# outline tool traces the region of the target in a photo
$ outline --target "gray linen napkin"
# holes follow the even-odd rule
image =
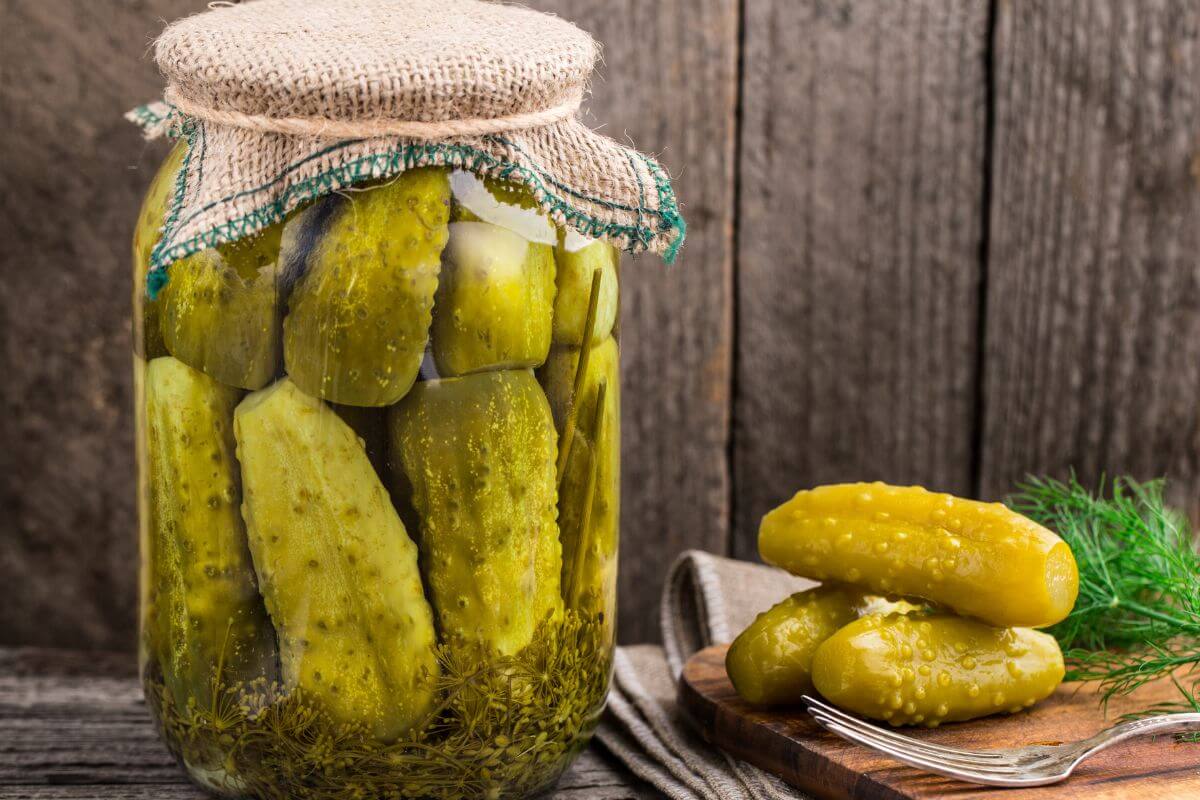
[[[788,595],[815,584],[771,567],[733,560],[698,551],[686,551],[672,564],[662,595],[660,618],[664,646],[642,645],[617,648],[613,683],[606,712],[595,737],[633,772],[674,800],[779,800],[803,797],[773,776],[714,749],[689,727],[676,706],[676,681],[686,659],[695,652],[712,644],[729,642],[760,613]]]

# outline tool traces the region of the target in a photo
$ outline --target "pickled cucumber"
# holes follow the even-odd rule
[[[1078,573],[1070,547],[1051,531],[997,503],[982,503],[927,491],[919,487],[896,487],[876,483],[831,485],[801,492],[763,518],[759,534],[759,552],[765,561],[807,578],[851,583],[880,594],[892,593],[918,596],[997,626],[1047,626],[1064,619],[1073,607],[1078,589]]]
[[[146,291],[146,277],[149,271],[151,254],[161,235],[169,204],[174,195],[178,174],[187,153],[187,142],[181,139],[166,158],[155,175],[143,201],[133,236],[134,279],[133,284],[133,341],[135,354],[148,360],[167,355],[160,322],[160,300],[150,300]]]
[[[239,511],[240,490],[232,426],[234,409],[240,393],[173,358],[164,356],[150,361],[144,373],[149,473],[149,534],[147,538],[146,653],[161,668],[163,680],[181,711],[191,704],[209,705],[218,664],[224,684],[261,678],[274,679],[276,658],[273,634],[257,590],[246,533]]]
[[[444,643],[463,652],[480,647],[508,656],[527,646],[539,622],[561,612],[560,584],[561,552],[555,516],[555,432],[548,404],[531,371],[510,370],[421,382],[389,414],[391,461],[402,470],[401,479],[411,485],[413,507],[420,519],[422,562]]]
[[[422,720],[433,704],[438,671],[432,613],[424,595],[418,567],[418,554],[354,431],[322,402],[301,392],[288,378],[246,398],[237,408],[234,423],[245,488],[244,514],[263,596],[279,638],[284,683],[320,701],[335,720],[365,725],[378,739],[391,740]]]
[[[764,706],[796,704],[812,689],[811,662],[817,647],[844,625],[867,613],[908,613],[918,611],[922,607],[903,601],[868,595],[855,588],[837,584],[826,584],[795,593],[761,614],[735,639],[727,653],[725,662],[728,675],[739,695],[749,703]]]
[[[277,284],[283,226],[282,222],[236,242],[201,251],[170,265],[169,280],[160,295],[162,332],[167,350],[175,357],[228,385],[248,389],[259,389],[277,376],[280,360],[280,306]]]
[[[545,361],[551,342],[551,328],[555,289],[555,268],[553,250],[549,245],[530,242],[506,228],[484,222],[452,222],[433,314],[432,346],[438,371],[444,376],[458,376],[483,370],[534,367]]]
[[[289,376],[304,392],[342,405],[383,406],[395,403],[409,391],[417,375],[427,342],[441,255],[448,237],[449,190],[446,172],[439,168],[412,169],[387,183],[341,200],[319,241],[304,260],[303,270],[292,289],[284,322],[284,358]]]
[[[601,278],[595,319],[590,341],[594,344],[603,341],[613,330],[619,307],[618,270],[619,257],[616,248],[605,242],[587,239],[572,231],[563,231],[555,253],[557,268],[556,276],[557,292],[555,299],[553,325],[553,339],[555,344],[577,347],[582,344],[593,275],[599,271]]]
[[[921,724],[932,728],[943,722],[966,720],[1001,712],[1015,713],[1049,696],[1064,678],[1064,661],[1054,637],[1028,628],[1000,628],[949,615],[908,616],[875,614],[848,624],[818,647],[812,661],[812,679],[816,689],[831,702],[847,710],[897,725]]]

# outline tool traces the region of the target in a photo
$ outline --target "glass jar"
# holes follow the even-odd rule
[[[165,741],[199,783],[219,793],[260,797],[526,797],[549,787],[587,740],[606,697],[613,645],[619,504],[618,252],[614,247],[553,226],[524,187],[460,170],[426,167],[311,201],[256,236],[196,253],[171,265],[167,284],[153,301],[142,291],[150,257],[187,145],[178,144],[149,189],[135,235],[135,335],[141,516],[141,667],[146,696]]]

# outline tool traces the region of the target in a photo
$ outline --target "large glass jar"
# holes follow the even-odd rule
[[[612,246],[555,228],[523,187],[459,170],[423,168],[312,201],[261,234],[193,254],[171,265],[167,284],[152,301],[143,290],[148,262],[187,144],[181,141],[153,180],[135,233],[135,328],[141,503],[141,664],[147,700],[168,745],[199,783],[220,793],[261,797],[525,797],[549,787],[588,738],[605,699],[613,646],[619,493],[618,255]]]

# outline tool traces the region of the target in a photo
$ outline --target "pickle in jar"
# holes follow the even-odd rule
[[[561,554],[555,510],[555,428],[545,396],[529,370],[509,370],[420,382],[389,414],[391,462],[410,489],[413,507],[419,519],[422,565],[443,640],[453,650],[464,652],[476,647],[505,656],[517,653],[529,643],[540,623],[561,614],[560,582]]]
[[[162,334],[167,350],[175,357],[227,385],[253,390],[263,387],[277,376],[280,363],[280,329],[281,307],[277,281],[280,271],[280,245],[284,224],[279,223],[240,240],[197,252],[170,265],[168,282],[160,293]]]
[[[872,614],[846,625],[818,647],[812,661],[812,680],[818,692],[838,707],[894,725],[923,725],[931,728],[945,722],[962,721],[998,713],[1015,713],[1049,696],[1063,680],[1065,670],[1062,654],[1054,637],[1032,629],[994,627],[978,621],[937,613],[926,615]]]
[[[135,354],[148,361],[168,354],[162,335],[160,299],[150,299],[147,293],[147,281],[152,253],[161,236],[168,209],[176,190],[178,175],[187,154],[187,141],[180,141],[175,145],[157,171],[145,196],[140,210],[133,237],[134,280],[133,317],[133,341]]]
[[[417,376],[428,340],[442,252],[448,239],[449,189],[446,170],[438,168],[412,169],[385,183],[337,200],[332,216],[309,251],[294,256],[302,262],[292,286],[283,327],[284,358],[290,379],[304,392],[345,406],[385,406],[394,404],[410,390]],[[304,242],[305,236],[294,235],[288,241]]]
[[[252,552],[266,606],[278,634],[284,684],[318,700],[335,721],[364,725],[378,740],[393,740],[424,719],[434,703],[438,669],[433,616],[422,587],[417,552],[354,430],[321,401],[303,393],[291,380],[285,379],[246,398],[236,409],[235,427],[245,491],[244,512]]]
[[[177,707],[184,715],[193,703],[203,707],[211,705],[214,683],[233,685],[259,678],[274,679],[276,658],[274,636],[257,589],[246,532],[239,510],[241,496],[233,430],[233,414],[241,393],[170,357],[160,357],[148,363],[144,376],[147,436],[149,531],[146,556],[145,632],[147,656],[157,665]]]
[[[452,377],[480,371],[540,366],[545,360],[551,346],[551,328],[555,288],[555,266],[552,247],[544,243],[530,242],[514,231],[486,222],[462,221],[451,223],[433,315],[432,348],[439,374]]]
[[[841,628],[866,613],[908,613],[918,611],[922,608],[907,602],[868,595],[856,588],[837,584],[825,584],[795,593],[759,615],[732,643],[726,655],[726,670],[739,696],[757,706],[773,706],[797,704],[813,687],[811,672],[812,659],[818,647]]]
[[[1063,620],[1072,609],[1078,592],[1078,572],[1069,546],[1051,531],[998,503],[983,503],[927,491],[920,487],[896,487],[878,483],[828,485],[801,492],[763,518],[759,534],[759,552],[766,562],[811,579],[845,582],[875,593],[917,596],[1000,627],[1047,626]]]
[[[563,230],[555,251],[557,292],[554,305],[553,338],[555,344],[576,347],[582,346],[593,280],[598,280],[598,291],[591,334],[589,341],[592,345],[601,342],[612,333],[618,313],[619,303],[618,271],[619,257],[617,249],[609,243],[586,238],[572,230]]]

